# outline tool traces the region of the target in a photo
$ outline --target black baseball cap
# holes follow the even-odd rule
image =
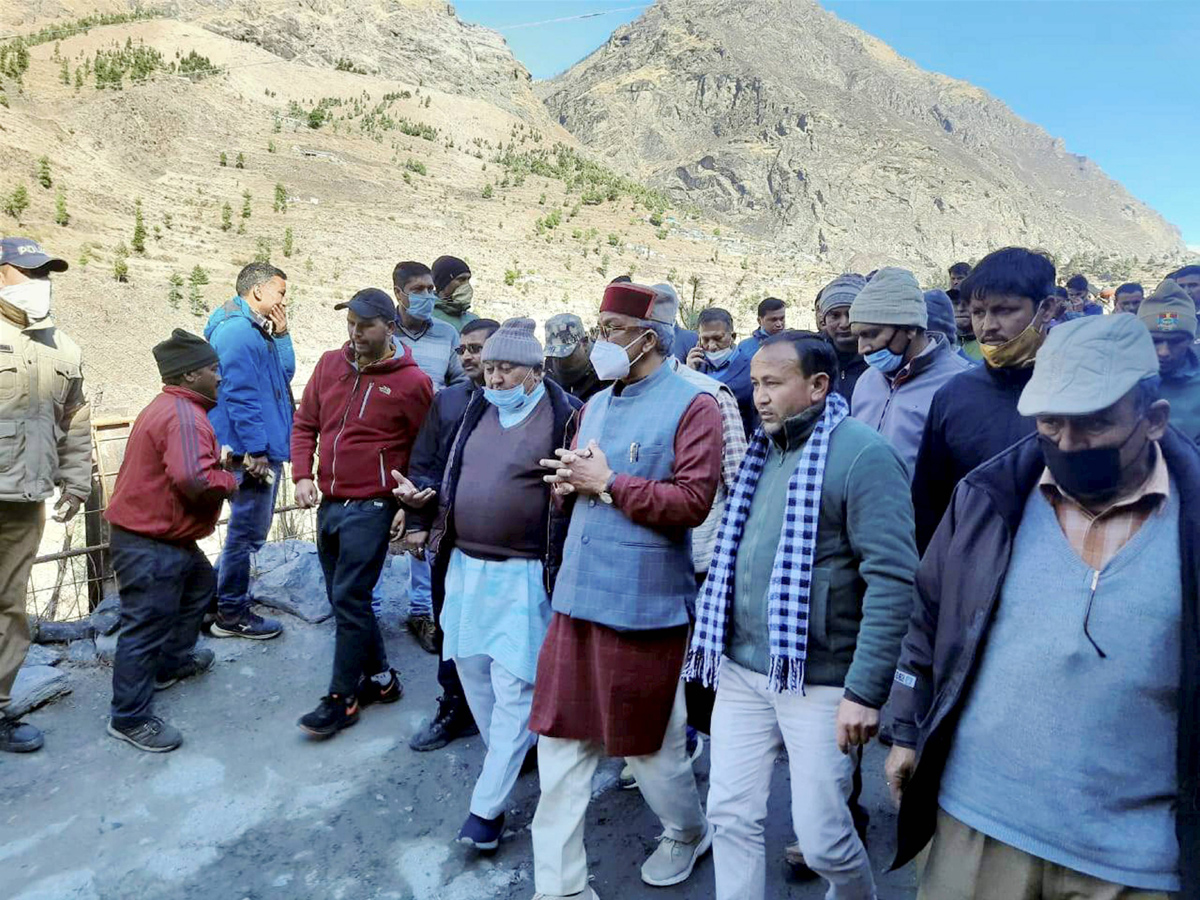
[[[22,237],[7,237],[0,240],[0,265],[8,265],[24,270],[33,270],[48,266],[52,272],[65,272],[69,267],[65,260],[46,254],[38,242],[30,238]]]
[[[383,318],[389,320],[396,320],[396,307],[390,296],[382,290],[375,288],[366,288],[359,291],[348,301],[334,305],[335,310],[349,309],[362,318]]]

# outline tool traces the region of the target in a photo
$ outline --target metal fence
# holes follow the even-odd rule
[[[85,507],[73,521],[65,526],[50,522],[29,578],[26,607],[31,619],[51,621],[71,621],[85,618],[109,594],[116,590],[109,554],[109,528],[102,517],[113,489],[133,419],[105,419],[93,422],[93,490]],[[316,511],[301,509],[295,503],[289,465],[285,465],[278,487],[273,521],[267,542],[293,539],[316,540]],[[199,543],[211,560],[216,559],[224,542],[228,513],[227,507],[212,536]]]

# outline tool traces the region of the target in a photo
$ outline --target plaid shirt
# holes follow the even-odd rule
[[[1055,511],[1057,519],[1068,542],[1087,565],[1098,571],[1103,569],[1128,541],[1132,539],[1149,518],[1161,510],[1169,494],[1169,471],[1156,442],[1154,446],[1155,459],[1150,476],[1134,492],[1113,502],[1097,514],[1093,514],[1060,489],[1047,467],[1038,484]]]

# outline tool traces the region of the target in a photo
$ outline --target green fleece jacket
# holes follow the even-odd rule
[[[844,687],[850,700],[879,709],[887,699],[912,607],[914,577],[918,562],[914,534],[914,519],[907,472],[897,452],[873,428],[848,417],[831,434],[823,483],[810,603],[810,616],[805,683]],[[758,483],[736,559],[732,627],[727,654],[743,667],[766,675],[770,656],[766,605],[771,572],[780,536],[788,483],[823,405],[793,418],[772,443]]]

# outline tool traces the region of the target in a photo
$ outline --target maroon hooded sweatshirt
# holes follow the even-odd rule
[[[320,458],[317,482],[323,497],[341,499],[366,499],[390,497],[394,482],[390,473],[393,468],[406,474],[413,445],[433,400],[432,381],[419,369],[410,352],[397,341],[395,356],[358,369],[352,345],[348,341],[341,349],[324,352],[306,386],[294,419],[291,448],[293,482],[313,478],[314,451]]]

